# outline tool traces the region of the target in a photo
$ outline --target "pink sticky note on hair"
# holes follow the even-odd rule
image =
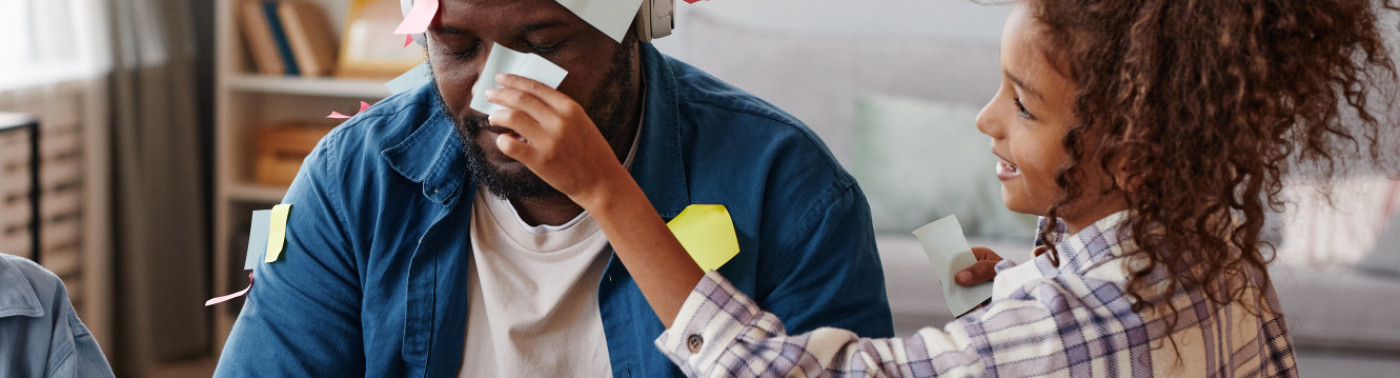
[[[413,35],[411,34],[410,34],[406,36],[406,41],[405,39],[404,46],[405,48],[412,44],[414,41]]]
[[[438,0],[416,0],[411,10],[405,17],[401,24],[395,29],[394,34],[418,34],[425,33],[428,27],[438,10],[439,5]]]

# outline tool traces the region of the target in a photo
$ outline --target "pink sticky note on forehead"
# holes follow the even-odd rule
[[[412,8],[401,23],[394,32],[394,34],[418,34],[425,33],[428,27],[438,10],[439,6],[438,0],[415,0]]]

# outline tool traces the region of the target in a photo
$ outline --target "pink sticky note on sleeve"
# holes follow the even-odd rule
[[[237,292],[231,294],[210,299],[205,302],[206,307],[212,306],[232,299],[240,297],[246,294],[250,291],[253,284],[253,275],[251,272],[249,275],[249,286]]]
[[[394,34],[418,34],[425,33],[428,27],[438,10],[439,5],[438,0],[416,0],[411,10],[405,17],[401,24],[395,29]]]
[[[334,111],[327,116],[327,118],[338,119],[348,119],[352,117],[338,112]],[[364,101],[360,101],[360,106],[359,113],[363,113],[365,111],[370,108],[370,104]]]

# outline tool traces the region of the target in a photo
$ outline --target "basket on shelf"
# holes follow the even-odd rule
[[[255,179],[259,184],[284,187],[290,185],[300,168],[303,161],[316,145],[334,127],[320,124],[298,123],[284,123],[261,128],[256,135],[256,148]]]

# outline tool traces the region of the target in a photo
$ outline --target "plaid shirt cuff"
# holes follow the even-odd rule
[[[699,282],[684,304],[671,327],[656,339],[655,344],[689,376],[706,375],[693,370],[725,364],[720,358],[727,345],[742,340],[760,340],[785,335],[784,327],[776,317],[763,311],[755,302],[737,289],[719,273],[711,271]]]

